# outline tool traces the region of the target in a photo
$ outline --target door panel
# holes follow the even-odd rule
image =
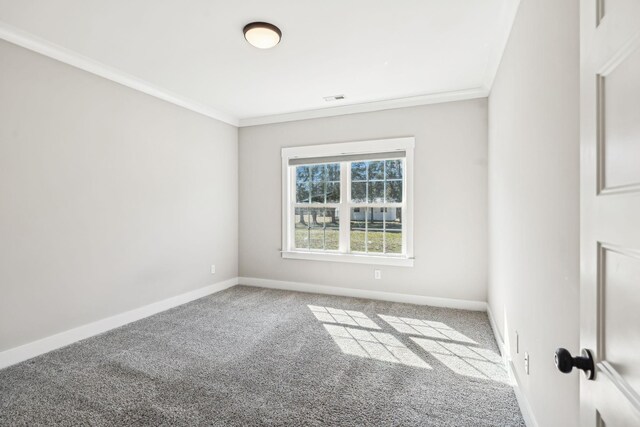
[[[600,75],[598,81],[601,86],[600,94],[601,98],[600,103],[603,129],[601,133],[603,186],[604,190],[620,189],[631,186],[640,189],[640,134],[640,77],[640,49],[636,49],[605,75]]]
[[[593,351],[596,364],[596,373],[594,382],[581,377],[581,426],[640,426],[640,0],[581,0],[581,301],[581,346]]]
[[[625,380],[635,393],[640,393],[640,335],[632,325],[640,325],[640,293],[640,253],[631,252],[620,248],[601,245],[600,254],[600,307],[603,317],[601,335],[600,357],[606,360]]]

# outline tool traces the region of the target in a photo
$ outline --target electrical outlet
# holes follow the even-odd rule
[[[211,274],[215,274],[216,272],[216,267],[215,265],[211,265]]]
[[[529,356],[528,352],[525,352],[524,355],[524,369],[526,374],[529,375],[529,371],[530,363]]]
[[[374,270],[374,279],[378,280],[381,279],[381,270]]]

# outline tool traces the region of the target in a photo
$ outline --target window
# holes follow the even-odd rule
[[[287,148],[282,150],[283,168],[283,257],[288,258],[336,261],[413,266],[412,229],[412,173],[414,138],[399,138],[397,139]]]

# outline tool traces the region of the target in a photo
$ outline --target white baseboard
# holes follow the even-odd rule
[[[238,277],[204,287],[122,313],[68,330],[24,345],[0,352],[0,369],[4,368],[9,366],[90,337],[144,318],[234,286],[238,283]]]
[[[499,349],[501,355],[506,362],[505,344],[502,336],[501,335],[494,318],[493,313],[489,304],[487,302],[487,313],[489,320],[489,322]]]
[[[490,324],[492,329],[506,368],[509,374],[519,407],[527,427],[539,427],[536,421],[531,408],[525,396],[522,392],[520,382],[512,362],[509,357],[505,343],[501,334],[497,327],[493,313],[489,304],[487,304],[487,312]]]
[[[241,284],[266,288],[332,295],[371,299],[404,303],[478,311],[485,311],[487,307],[486,302],[482,301],[466,300],[424,296],[378,291],[360,289],[337,287],[314,284],[266,279],[243,277],[238,277],[238,283]]]
[[[507,364],[507,369],[512,382],[517,401],[524,419],[525,423],[527,427],[538,427],[538,424],[534,417],[533,412],[529,403],[524,393],[522,393],[519,379],[516,373],[513,363],[510,360]]]

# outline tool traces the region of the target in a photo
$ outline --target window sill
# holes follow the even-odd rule
[[[284,259],[294,259],[318,261],[338,262],[364,264],[393,266],[410,267],[414,267],[414,259],[412,258],[400,257],[378,256],[351,254],[333,253],[304,252],[296,251],[284,251],[280,253]]]

